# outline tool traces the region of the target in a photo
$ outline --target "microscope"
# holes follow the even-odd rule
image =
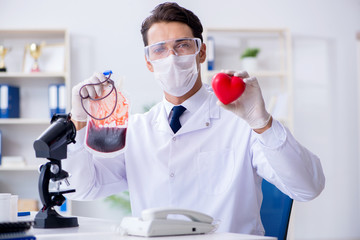
[[[71,114],[54,114],[51,120],[51,124],[40,136],[34,143],[33,145],[37,158],[46,158],[50,161],[40,167],[40,173],[38,187],[40,198],[43,205],[42,209],[35,215],[34,228],[58,228],[77,227],[78,225],[77,217],[64,217],[58,214],[54,207],[57,206],[61,206],[65,201],[63,194],[74,192],[76,191],[73,189],[60,191],[60,186],[63,181],[69,186],[67,179],[69,176],[68,172],[62,170],[61,164],[61,160],[67,158],[67,145],[71,143],[75,143],[76,130],[75,126],[71,120]],[[55,183],[56,189],[55,191],[49,191],[50,180]]]

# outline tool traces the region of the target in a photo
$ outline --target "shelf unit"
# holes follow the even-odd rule
[[[242,63],[240,57],[242,52],[249,47],[255,47],[260,48],[258,58],[258,68],[254,71],[248,71],[250,76],[256,76],[259,82],[268,111],[277,119],[284,123],[290,130],[293,130],[293,93],[291,53],[291,38],[289,29],[266,29],[226,28],[206,28],[204,31],[204,40],[206,44],[209,37],[213,38],[214,66],[213,70],[208,70],[208,62],[204,63],[201,74],[204,82],[210,84],[212,76],[224,69],[235,70],[247,70],[242,68]],[[212,49],[207,48],[207,56]]]
[[[50,124],[51,119],[48,102],[48,90],[49,84],[57,84],[64,83],[66,88],[66,113],[70,108],[70,95],[71,91],[70,68],[70,49],[69,34],[67,30],[63,29],[0,29],[0,45],[11,48],[5,58],[5,64],[7,68],[7,72],[0,72],[0,84],[8,84],[20,87],[20,118],[0,118],[0,129],[2,133],[2,156],[19,157],[24,159],[25,166],[14,165],[0,166],[0,192],[10,192],[14,194],[18,194],[20,198],[24,198],[39,199],[37,188],[38,174],[39,165],[48,161],[45,159],[36,159],[33,147],[33,143]],[[33,43],[39,44],[43,42],[46,43],[39,58],[40,72],[31,72],[27,66],[31,65],[31,57],[26,49],[27,45]]]
[[[67,93],[71,92],[69,52],[69,35],[66,29],[4,29],[0,31],[0,44],[11,49],[5,58],[5,63],[7,68],[7,72],[0,72],[0,84],[10,84],[20,87],[20,118],[4,119],[0,119],[0,128],[2,132],[2,141],[3,143],[2,156],[22,156],[28,166],[37,165],[39,161],[35,157],[34,151],[32,147],[33,142],[50,123],[50,116],[48,104],[48,88],[49,84],[58,83],[65,83]],[[48,49],[52,50],[50,46],[60,46],[63,62],[60,62],[60,67],[56,66],[57,71],[42,69],[41,62],[42,54],[39,58],[40,72],[31,72],[25,68],[26,64],[28,52],[26,50],[26,45],[33,43],[41,43],[45,42],[42,52],[47,52],[46,59],[42,61],[50,60]],[[67,110],[70,106],[70,101],[69,94],[67,94]],[[59,54],[59,50],[56,51],[55,53]]]

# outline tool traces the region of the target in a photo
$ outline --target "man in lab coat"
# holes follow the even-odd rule
[[[84,146],[85,128],[87,116],[80,104],[79,91],[81,86],[88,83],[100,83],[106,77],[98,72],[73,88],[72,111],[72,119],[77,128],[77,143],[68,146],[68,159],[63,161],[63,167],[73,175],[70,181],[76,191],[70,198],[90,200],[108,196],[129,189],[133,216],[140,216],[143,209],[158,207],[172,207],[190,209],[203,212],[221,221],[218,231],[263,235],[264,231],[260,217],[260,208],[262,200],[261,183],[263,178],[274,184],[283,192],[295,200],[308,201],[319,195],[324,188],[325,180],[319,159],[295,140],[289,130],[267,113],[257,78],[249,76],[247,72],[238,72],[228,71],[227,74],[241,76],[246,83],[245,93],[234,102],[228,105],[220,104],[212,91],[202,83],[200,72],[200,64],[206,60],[206,48],[202,38],[202,25],[196,15],[174,3],[166,3],[158,5],[143,23],[141,31],[145,46],[146,64],[163,90],[164,99],[145,114],[136,114],[130,117],[128,126],[125,152],[117,157],[109,158],[98,157],[87,151]],[[101,85],[88,85],[83,91],[94,97],[101,91]],[[169,127],[173,117],[180,115],[178,127]],[[183,106],[174,110],[173,106]]]

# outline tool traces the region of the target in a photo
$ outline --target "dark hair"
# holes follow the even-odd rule
[[[179,6],[177,3],[167,2],[160,4],[154,8],[151,15],[144,20],[141,27],[141,32],[144,44],[146,47],[148,44],[147,32],[154,23],[163,22],[179,22],[183,23],[187,25],[191,28],[194,37],[199,38],[203,41],[202,33],[203,29],[202,25],[198,17],[191,11]]]

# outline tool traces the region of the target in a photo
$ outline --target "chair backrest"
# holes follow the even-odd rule
[[[276,237],[280,240],[286,240],[287,233],[290,217],[293,200],[279,190],[272,184],[263,179],[262,185],[263,199],[260,212],[262,222],[265,229],[265,236],[269,236]]]

